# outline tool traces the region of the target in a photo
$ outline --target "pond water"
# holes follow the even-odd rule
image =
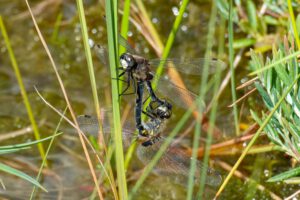
[[[24,0],[1,0],[0,5],[0,12],[3,17],[12,45],[33,110],[35,117],[40,124],[40,133],[45,137],[52,134],[59,120],[59,116],[43,103],[34,90],[34,85],[50,103],[60,110],[64,110],[66,104],[49,60],[37,35]],[[76,114],[95,114],[94,109],[90,84],[82,41],[80,28],[75,1],[49,0],[45,1],[29,1],[57,66]],[[48,189],[49,193],[38,192],[36,199],[85,199],[93,192],[93,183],[77,136],[69,125],[64,122],[61,129],[65,133],[57,139],[49,157],[50,167],[43,172],[42,184]],[[246,181],[242,178],[233,177],[219,199],[273,199],[268,191],[272,191],[279,196],[287,196],[297,190],[297,185],[293,186],[277,183],[268,183],[264,181],[277,172],[283,171],[289,167],[289,159],[279,152],[272,152],[247,156],[239,168],[245,175],[251,177],[266,188],[264,191],[256,190],[256,182]],[[1,36],[0,46],[0,136],[16,130],[22,130],[30,124],[4,42]],[[195,58],[204,56],[207,30],[210,13],[210,5],[208,1],[196,1],[189,4],[169,57],[182,57]],[[138,192],[135,199],[185,199],[186,193],[186,187],[167,176],[151,174]],[[148,12],[163,41],[167,38],[178,10],[178,1],[170,1],[166,4],[161,4],[161,1],[153,0],[145,3]],[[103,19],[104,9],[102,4],[95,0],[89,0],[84,2],[90,38],[97,43],[106,44],[106,32],[105,23]],[[35,176],[41,161],[37,148],[33,147],[29,150],[1,157],[0,162],[8,164],[29,174]],[[218,113],[217,124],[222,133],[215,143],[223,141],[234,137],[232,109],[227,107],[231,100],[229,86],[221,97],[220,108]],[[0,197],[11,199],[29,199],[32,187],[29,183],[1,172],[0,180],[4,183],[6,190],[0,188]],[[93,53],[97,85],[101,104],[105,109],[110,109],[110,80],[108,68],[102,66]],[[130,24],[130,40],[134,41],[137,48],[154,59],[156,54],[134,25]],[[135,156],[127,173],[129,190],[140,175],[144,166],[142,162]],[[234,156],[225,156],[220,154],[212,158],[211,164],[224,178],[228,172],[219,163],[225,162],[232,166],[238,157]],[[0,141],[1,145],[20,143],[33,139],[33,133],[28,133],[15,138]],[[183,109],[174,110],[174,120],[167,125],[174,128],[184,111]],[[206,186],[204,199],[212,199],[218,187]],[[129,105],[134,105],[133,97],[127,97],[128,101],[122,101],[122,111]],[[241,117],[247,123],[251,122],[247,105]],[[181,146],[191,146],[191,140],[188,136]],[[114,199],[110,191],[103,191],[108,199]],[[253,103],[262,103],[254,98]],[[192,118],[187,124],[193,123]],[[130,113],[127,118],[134,116]],[[110,188],[107,184],[104,188]]]

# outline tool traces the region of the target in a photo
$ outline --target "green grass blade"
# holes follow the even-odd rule
[[[203,167],[208,166],[209,157],[210,151],[210,147],[212,143],[213,127],[214,129],[216,117],[218,105],[218,95],[217,95],[221,80],[221,67],[217,68],[216,77],[214,81],[214,86],[213,90],[214,98],[212,101],[212,106],[209,119],[209,127],[207,135],[206,145],[205,150],[205,154],[203,160]],[[225,23],[226,21],[224,17],[221,17],[220,25],[220,29],[218,41],[218,57],[221,58],[224,53],[225,40],[224,36],[225,32]],[[201,172],[200,179],[201,177],[200,183],[199,194],[198,196],[200,200],[204,195],[205,184],[206,176],[206,170],[202,170]]]
[[[213,46],[213,42],[215,31],[215,24],[216,20],[217,8],[214,1],[212,3],[211,14],[209,22],[209,29],[207,35],[207,40],[205,56],[205,60],[202,73],[201,82],[199,93],[199,97],[198,101],[204,101],[203,100],[207,91],[206,86],[207,88],[208,77],[209,63],[208,61],[211,56],[212,46]],[[198,150],[201,133],[202,119],[202,114],[204,110],[204,106],[203,106],[198,102],[199,105],[198,110],[199,115],[196,122],[195,130],[193,140],[192,156],[190,167],[188,183],[188,188],[187,199],[190,200],[193,198],[194,180],[196,169],[196,165],[198,154]]]
[[[233,45],[234,41],[233,22],[233,9],[232,0],[230,0],[229,9],[229,20],[228,24],[229,42],[229,60],[231,76],[231,88],[232,102],[236,102],[237,98],[236,96],[236,92],[235,88],[236,88],[235,82],[235,78],[234,59],[234,52]],[[240,135],[238,117],[238,113],[237,104],[233,104],[233,110],[235,127],[235,131],[237,136]]]
[[[115,154],[116,159],[117,179],[118,183],[119,195],[120,199],[124,199],[126,200],[128,196],[127,191],[127,186],[125,173],[124,162],[121,125],[120,121],[119,98],[118,81],[114,78],[118,77],[117,67],[118,65],[118,42],[117,19],[117,0],[113,0],[111,1],[106,1],[106,17],[108,37],[108,41],[109,59],[111,76],[112,92],[113,119],[114,129],[113,135],[116,149]]]
[[[40,140],[41,137],[40,136],[37,124],[34,117],[30,103],[22,80],[22,76],[21,74],[12,48],[11,45],[5,26],[3,22],[2,16],[0,14],[0,28],[9,54],[13,69],[14,69],[15,73],[20,89],[21,93],[27,112],[27,113],[33,129],[35,138],[36,140]],[[38,145],[39,152],[41,156],[42,159],[45,159],[45,152],[42,144],[40,142]]]
[[[77,4],[77,6],[80,22],[82,34],[83,41],[86,59],[87,59],[87,64],[89,75],[92,91],[95,109],[98,119],[100,119],[100,107],[99,100],[97,92],[96,80],[95,78],[93,62],[91,54],[91,50],[89,45],[89,41],[86,21],[85,19],[85,15],[84,11],[83,4],[82,0],[76,0]],[[100,129],[101,131],[102,129],[102,123],[99,123]],[[102,141],[103,143],[105,142],[103,141]]]
[[[121,28],[120,32],[121,36],[122,36],[126,39],[127,39],[127,35],[129,27],[129,23],[130,9],[130,2],[132,1],[128,0],[125,0],[124,3],[123,15],[121,23]],[[126,51],[125,47],[124,47],[121,45],[119,45],[119,55],[120,55]]]
[[[44,191],[47,192],[47,190],[38,182],[33,178],[26,174],[22,172],[7,165],[0,163],[0,171],[1,171],[11,174],[28,181],[29,182],[38,187]]]
[[[295,38],[298,49],[299,51],[300,49],[300,41],[298,32],[296,24],[296,22],[292,6],[292,4],[291,0],[287,0],[288,8],[289,12],[292,25],[293,29],[294,37]]]
[[[97,114],[97,118],[101,119],[100,112],[100,104],[97,91],[96,79],[95,76],[93,62],[91,54],[91,50],[89,44],[89,40],[86,21],[85,16],[83,4],[82,0],[77,0],[77,5],[79,16],[81,26],[83,42],[87,61],[88,67],[89,76],[92,90],[94,105]],[[100,120],[99,121],[99,127],[100,133],[101,147],[105,152],[106,157],[107,155],[107,148],[104,140],[102,124],[101,120]],[[112,180],[115,180],[114,179],[111,167],[110,162],[107,162],[107,165],[111,181]],[[113,193],[115,198],[117,198],[117,193],[116,188],[112,188]]]
[[[127,35],[129,27],[129,23],[130,9],[130,0],[125,0],[123,4],[124,4],[123,15],[121,23],[121,27],[120,34],[122,36],[126,39],[127,39]],[[126,48],[122,45],[119,45],[119,56],[126,52]],[[121,81],[119,81],[119,90],[122,91],[123,86],[123,82]],[[126,159],[125,162],[125,167],[127,170],[128,163],[130,162],[126,162]],[[121,97],[120,98],[121,100]]]
[[[300,73],[295,79],[293,82],[287,89],[280,98],[276,104],[273,109],[269,114],[255,134],[243,152],[224,181],[220,187],[215,197],[216,198],[219,196],[224,189],[228,182],[232,176],[234,172],[238,167],[247,154],[250,149],[266,126],[267,125],[274,114],[286,97],[289,92],[293,89],[293,87],[297,82],[300,77]]]

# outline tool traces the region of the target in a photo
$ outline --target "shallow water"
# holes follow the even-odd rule
[[[45,121],[41,127],[41,133],[43,137],[52,134],[55,127],[60,117],[50,110],[39,98],[32,87],[36,86],[43,96],[57,108],[63,110],[66,105],[62,94],[48,58],[37,36],[23,0],[1,0],[0,5],[0,12],[4,19],[12,44],[34,112],[36,119]],[[62,77],[73,107],[77,114],[92,114],[94,109],[92,101],[92,97],[82,42],[78,19],[76,15],[76,3],[68,1],[45,1],[50,2],[46,10],[39,10],[39,1],[30,1],[31,5],[35,10],[40,27],[58,67],[59,72]],[[77,136],[70,134],[59,137],[51,153],[49,173],[45,173],[41,182],[46,187],[53,192],[46,194],[40,192],[37,199],[57,199],[61,194],[62,199],[80,199],[87,198],[91,193],[93,189],[88,168],[81,159],[83,155]],[[0,135],[29,126],[29,122],[12,68],[2,39],[0,39]],[[191,2],[172,49],[170,57],[203,57],[210,6],[206,0],[205,2]],[[298,185],[292,186],[280,183],[266,183],[265,180],[277,172],[283,171],[289,167],[289,158],[285,157],[280,152],[248,156],[239,168],[243,172],[257,180],[269,190],[280,196],[287,196],[297,189]],[[136,199],[184,199],[186,194],[186,188],[164,176],[151,175],[136,194]],[[162,4],[158,1],[145,2],[154,23],[164,42],[167,37],[171,28],[176,12],[177,1],[171,1],[167,4]],[[98,1],[89,0],[85,2],[86,13],[90,37],[96,42],[106,44],[106,35],[105,26],[102,16],[104,11]],[[271,199],[268,192],[257,192],[250,196],[245,195],[253,188],[243,180],[233,177],[219,199]],[[8,190],[0,190],[0,197],[11,199],[28,199],[32,187],[26,182],[6,174],[1,173],[0,177]],[[38,151],[34,146],[31,150],[24,151],[18,154],[11,154],[0,159],[0,162],[9,163],[19,163],[18,167],[34,177],[38,173],[27,165],[38,167],[40,163]],[[223,134],[219,141],[234,137],[231,111],[227,106],[231,99],[229,91],[222,96],[217,124]],[[101,105],[109,107],[110,80],[107,68],[102,66],[95,55],[93,55]],[[136,42],[136,47],[153,59],[155,56],[154,52],[134,26],[130,24],[130,38]],[[128,172],[128,177],[135,181],[144,165],[135,156]],[[17,138],[4,141],[0,144],[20,143],[33,138],[31,133]],[[183,113],[183,109],[174,109],[174,120],[167,125],[170,130]],[[238,157],[232,156],[220,156],[213,159],[225,161],[232,165]],[[54,24],[60,14],[64,15],[56,36],[54,33]],[[207,187],[205,193],[205,199],[211,199],[217,188]],[[65,122],[61,128],[65,133],[72,132],[70,128]],[[215,168],[224,176],[228,172],[214,163]],[[190,146],[192,142],[188,140],[183,142],[183,146]],[[109,191],[106,199],[113,199]],[[128,101],[124,101],[122,105],[124,109]],[[248,112],[244,112],[242,116],[247,116]],[[129,182],[129,189],[134,183]],[[190,79],[192,84],[197,80]],[[133,100],[129,98],[129,102],[133,104]],[[25,194],[22,189],[27,189]],[[196,92],[199,88],[193,88]]]

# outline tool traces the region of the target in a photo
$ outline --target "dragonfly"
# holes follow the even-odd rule
[[[135,132],[135,127],[130,124],[129,122],[123,125],[122,133],[123,143],[125,148],[129,147],[134,139],[139,142],[136,152],[138,158],[145,166],[151,161],[166,139],[161,134],[164,129],[164,121],[158,118],[153,118],[144,123],[145,130],[146,129],[154,134],[152,138],[145,141],[141,137],[136,137],[132,134]],[[175,178],[181,182],[179,183],[187,183],[189,174],[189,169],[191,160],[190,156],[186,154],[186,152],[175,146],[175,140],[171,144],[163,154],[159,161],[157,163],[153,170],[156,175],[166,176],[171,178]],[[222,182],[222,178],[219,172],[209,167],[205,167],[201,162],[197,160],[196,165],[195,183],[199,185],[200,179],[200,174],[202,170],[206,170],[206,184],[212,186],[217,186]],[[98,120],[96,116],[90,115],[81,115],[76,118],[82,131],[86,134],[91,134],[96,136],[98,133]],[[104,137],[107,141],[112,129],[104,119],[103,125],[103,129]],[[110,110],[104,112],[104,117],[111,114]]]
[[[177,58],[165,59],[148,59],[145,57],[138,55],[125,38],[119,35],[119,43],[126,48],[126,52],[120,56],[120,67],[118,69],[121,71],[117,79],[123,81],[127,84],[124,90],[119,95],[125,95],[136,94],[135,118],[136,122],[136,127],[140,135],[144,136],[149,133],[143,128],[141,115],[144,113],[142,108],[144,103],[143,99],[149,99],[147,98],[143,98],[144,92],[144,86],[146,86],[151,101],[160,104],[163,108],[167,108],[165,114],[162,108],[160,114],[161,114],[160,118],[169,118],[172,116],[167,114],[170,113],[174,104],[187,109],[191,105],[186,102],[187,99],[193,102],[198,98],[198,95],[187,89],[182,87],[181,85],[171,80],[171,78],[166,75],[162,76],[155,76],[152,70],[161,65],[162,65],[165,71],[172,69],[184,74],[197,75],[199,78],[202,73],[204,63],[208,63],[209,67],[209,72],[212,73],[216,72],[218,68],[224,69],[226,65],[223,61],[216,59],[206,59],[202,58],[192,59],[181,59]],[[99,45],[94,45],[95,50],[104,64],[107,64],[107,52],[105,48]],[[156,94],[152,86],[153,81],[158,82],[158,91],[161,90],[160,94],[162,94],[163,98],[159,98]],[[126,93],[131,85],[133,86],[134,92]],[[120,79],[127,74],[126,80]]]

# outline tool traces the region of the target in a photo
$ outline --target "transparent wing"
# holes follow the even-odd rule
[[[97,117],[93,115],[78,115],[77,120],[81,130],[86,134],[89,134],[94,136],[97,137],[99,132],[99,123]],[[122,130],[123,140],[123,144],[125,148],[129,147],[133,138],[134,138],[135,129],[133,125],[126,124],[123,128]],[[111,113],[112,112],[106,111],[101,114],[103,114],[103,118],[101,119],[103,126],[103,132],[104,138],[106,142],[109,142],[109,138],[111,133],[113,132],[113,128],[110,125],[108,117]]]
[[[191,161],[190,157],[181,150],[177,148],[170,145],[157,164],[154,169],[154,171],[156,174],[168,176],[175,176],[179,177],[185,181],[187,181],[188,177],[190,162]],[[137,155],[140,161],[146,165],[151,161],[163,143],[165,139],[161,137],[157,142],[152,145],[146,147],[141,145],[138,146],[137,151]],[[97,135],[98,131],[98,122],[97,117],[88,115],[79,115],[77,119],[81,129],[86,133],[94,134]],[[211,168],[206,168],[206,171],[207,176],[206,180],[206,184],[213,186],[219,185],[222,179],[218,172]],[[135,128],[130,128],[131,126],[126,124],[124,129],[122,129],[123,133],[123,143],[127,148],[130,144],[134,134]],[[205,170],[203,166],[200,161],[197,161],[197,167],[196,176],[195,180],[199,183],[200,179],[200,174],[201,170]],[[105,138],[110,134],[112,130],[109,125],[104,123],[103,127]]]
[[[191,91],[176,84],[166,76],[162,77],[161,76],[159,80],[158,81],[158,85],[157,90],[160,95],[157,95],[164,98],[178,106],[182,108],[189,108],[192,104],[193,102],[197,100],[199,96]],[[203,106],[205,105],[204,101],[202,102]]]
[[[209,67],[208,66],[208,71],[209,73],[213,73],[217,71],[217,69],[219,69],[223,70],[226,68],[226,64],[222,61],[218,59],[211,58],[207,59],[203,58],[186,59],[174,58],[171,58],[167,59],[150,59],[149,62],[151,66],[151,67],[155,68],[159,66],[160,64],[165,68],[172,68],[176,69],[176,70],[184,73],[189,74],[199,75],[203,73],[203,66],[207,63]],[[129,53],[136,54],[137,56],[137,52],[134,49],[128,42],[125,38],[120,35],[118,36],[119,44],[126,48],[126,49]]]
[[[108,53],[106,48],[98,44],[96,44],[92,46],[93,49],[100,61],[104,66],[108,66],[109,62],[108,57]]]
[[[203,59],[205,58],[187,59],[174,58],[165,60],[159,59],[153,59],[149,61],[154,73],[156,66],[157,68],[161,62],[167,73],[167,70],[175,70],[181,72],[185,74],[195,75],[197,77],[192,77],[192,79],[198,79],[198,82],[196,84],[200,84],[199,78],[200,80],[201,76],[200,76],[203,72],[203,67],[206,62],[208,65],[208,73],[213,74],[219,70],[223,70],[226,66],[224,62],[220,60],[214,59]],[[165,74],[165,76],[157,77],[159,76],[154,76],[154,80],[158,80],[158,87],[157,91],[160,93],[159,97],[167,99],[171,102],[178,106],[182,108],[188,108],[199,96],[193,92],[189,90],[191,87],[195,88],[195,84],[189,87],[185,88],[172,80],[169,75]],[[104,64],[109,62],[107,60],[107,52],[105,48],[96,44],[95,48],[99,57]],[[134,49],[130,45],[125,38],[119,35],[119,43],[127,49],[131,53],[135,54]],[[183,78],[188,80],[189,78]],[[204,100],[203,103],[204,106]]]
[[[171,68],[175,69],[180,72],[187,74],[197,75],[201,75],[203,72],[203,68],[206,63],[207,63],[208,67],[208,74],[215,73],[218,69],[223,70],[226,68],[226,64],[222,61],[218,59],[214,59],[212,58],[210,59],[200,58],[186,59],[188,58],[183,59],[177,58],[170,58],[165,60],[161,59],[153,59],[149,60],[151,67],[155,68],[159,66],[161,64],[163,68]]]
[[[181,176],[181,181],[184,181],[183,184],[187,184],[189,174],[190,162],[191,160],[189,156],[181,150],[170,145],[158,162],[154,168],[154,172],[161,175],[174,176]],[[221,183],[222,179],[221,175],[213,169],[208,167],[204,167],[200,161],[197,161],[196,168],[195,178],[196,184],[199,184],[201,171],[206,169],[206,184],[213,186],[217,186]],[[156,153],[164,142],[165,140],[164,138],[160,138],[156,143],[150,146],[145,147],[141,145],[138,147],[137,152],[138,158],[146,165],[152,160]]]
[[[121,44],[126,50],[128,52],[132,54],[137,54],[137,53],[134,49],[128,42],[124,37],[119,34],[118,41],[120,46]]]

